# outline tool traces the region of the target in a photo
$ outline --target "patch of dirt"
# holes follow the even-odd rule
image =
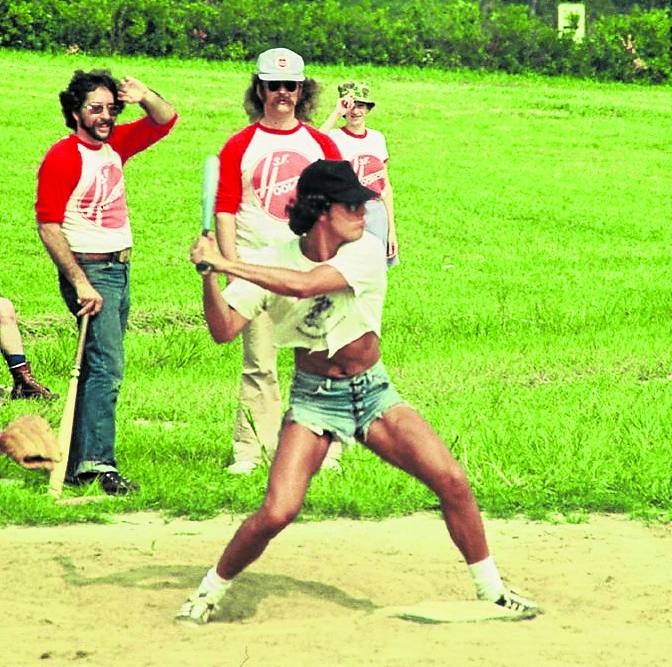
[[[49,528],[8,527],[1,531],[0,665],[10,667],[111,666],[147,667],[298,666],[477,666],[668,666],[672,652],[672,525],[646,526],[619,516],[592,516],[589,523],[556,525],[515,520],[485,520],[491,548],[506,579],[542,602],[546,614],[531,621],[426,625],[384,616],[381,607],[417,604],[425,600],[470,600],[474,596],[469,576],[438,515],[424,514],[378,522],[340,520],[294,524],[275,539],[261,558],[234,583],[225,612],[207,627],[191,628],[173,624],[173,614],[215,560],[241,520],[225,516],[204,522],[166,521],[153,513],[121,516],[113,525],[80,525]]]

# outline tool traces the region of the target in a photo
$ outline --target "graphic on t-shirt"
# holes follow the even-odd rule
[[[294,198],[298,179],[304,168],[310,164],[309,160],[302,154],[291,151],[279,151],[267,155],[256,164],[252,171],[252,187],[261,206],[266,213],[280,221],[287,222],[288,218],[286,207]]]
[[[384,189],[385,183],[384,163],[378,157],[371,155],[358,155],[352,161],[352,166],[362,185],[372,190],[380,195]]]
[[[82,195],[77,204],[79,213],[95,225],[107,228],[118,228],[124,226],[127,220],[127,211],[122,170],[114,164],[110,163],[105,165],[97,171],[94,179],[87,191]]]
[[[314,299],[311,308],[304,317],[302,322],[298,327],[299,331],[306,336],[313,338],[321,338],[324,334],[324,323],[334,309],[334,304],[330,297],[326,295],[320,295]]]

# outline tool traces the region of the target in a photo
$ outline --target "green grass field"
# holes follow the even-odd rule
[[[620,511],[664,520],[672,517],[672,363],[671,178],[672,90],[581,81],[403,69],[312,67],[308,72],[324,85],[318,124],[333,106],[336,82],[348,75],[370,80],[378,103],[368,123],[387,134],[403,264],[391,273],[383,335],[384,358],[402,394],[428,418],[469,472],[480,505],[487,512],[580,520],[590,511]],[[120,398],[118,452],[122,470],[143,485],[139,496],[76,508],[56,507],[46,496],[46,478],[0,460],[0,523],[41,523],[103,519],[111,512],[151,509],[194,517],[253,509],[264,495],[265,471],[243,479],[226,475],[241,359],[239,344],[215,347],[206,333],[200,311],[200,281],[187,259],[189,245],[199,231],[201,162],[247,121],[240,104],[252,65],[240,64],[51,56],[0,51],[3,80],[0,110],[3,266],[0,293],[14,300],[36,375],[64,394],[76,343],[74,325],[58,295],[55,271],[35,232],[33,207],[36,169],[49,146],[66,133],[57,99],[74,69],[109,66],[117,76],[134,74],[176,104],[182,119],[168,139],[130,161],[125,171],[135,242],[132,319],[127,341],[127,374]],[[303,516],[379,517],[435,507],[435,500],[421,485],[383,464],[361,447],[346,453],[343,473],[320,473],[311,487]],[[1,401],[2,420],[37,410],[57,427],[63,399],[51,405]],[[291,357],[283,352],[281,371],[285,391],[291,374]],[[130,108],[123,119],[137,116],[138,109]]]

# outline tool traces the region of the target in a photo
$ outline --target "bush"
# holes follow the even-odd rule
[[[586,46],[591,67],[597,78],[625,81],[645,81],[656,83],[668,81],[671,73],[670,50],[670,39],[672,24],[668,12],[660,10],[643,11],[636,7],[632,14],[606,16],[598,20],[593,24]],[[621,42],[631,36],[636,49],[636,55],[646,67],[637,67],[633,57],[626,52]]]
[[[584,44],[575,44],[568,36],[558,36],[554,22],[530,14],[528,5],[505,2],[481,3],[474,0],[393,0],[383,5],[372,0],[297,0],[281,2],[270,0],[93,0],[0,0],[0,46],[23,49],[84,51],[93,54],[132,54],[238,60],[253,59],[259,52],[280,44],[300,52],[308,62],[355,64],[362,63],[498,69],[513,73],[531,71],[547,74],[569,74],[624,81],[663,82],[670,80],[670,13],[661,9],[643,10],[635,7],[631,14],[613,14],[590,21],[588,37]],[[622,41],[632,35],[637,54],[629,53]]]

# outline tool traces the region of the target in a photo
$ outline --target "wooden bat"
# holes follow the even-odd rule
[[[202,186],[202,235],[207,236],[211,228],[216,193],[218,185],[219,173],[219,159],[212,155],[205,158],[204,164]],[[210,272],[212,267],[207,262],[201,262],[196,265],[196,270],[202,274]]]
[[[71,372],[64,409],[60,423],[57,439],[61,458],[50,473],[49,484],[49,494],[56,498],[60,496],[62,491],[71,443],[73,428],[80,371],[84,350],[89,319],[89,314],[84,314],[81,320],[75,359]]]

